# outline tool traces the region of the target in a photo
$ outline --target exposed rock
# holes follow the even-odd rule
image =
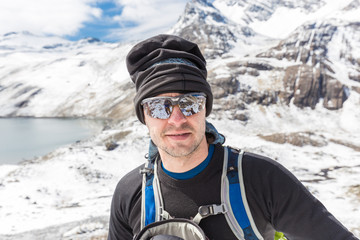
[[[284,82],[284,87],[285,91],[283,97],[288,105],[294,97],[294,104],[301,107],[305,106],[309,106],[314,108],[319,99],[320,95],[320,90],[321,90],[318,79],[319,79],[319,70],[314,73],[312,67],[305,65],[301,65],[299,66],[292,66],[287,68],[285,73]]]
[[[342,10],[346,11],[350,11],[352,10],[360,7],[360,1],[358,0],[352,0],[354,1],[350,2],[348,6],[344,7],[344,9]]]
[[[77,171],[89,182],[91,183],[95,183],[99,181],[99,179],[111,179],[113,176],[110,174],[109,173],[100,171],[96,169],[89,168],[89,167],[85,165],[81,165],[77,167]],[[65,204],[67,203],[63,203],[61,204]],[[72,203],[71,204],[72,206]]]
[[[239,113],[241,114],[234,114],[234,119],[239,120],[245,122],[249,119],[247,115],[243,113]]]
[[[315,108],[320,99],[324,99],[323,104],[324,107],[331,110],[338,109],[342,107],[347,98],[347,87],[333,77],[334,71],[332,67],[332,63],[328,60],[327,55],[328,50],[327,45],[332,39],[338,28],[333,24],[325,22],[319,25],[313,24],[305,25],[288,38],[282,41],[275,47],[263,53],[257,55],[258,57],[275,58],[281,60],[286,59],[293,62],[298,62],[299,64],[287,67],[285,71],[285,75],[283,80],[284,84],[284,91],[278,96],[288,104],[292,101],[297,107],[308,107]],[[357,61],[353,61],[355,65]]]
[[[355,91],[360,94],[360,87],[355,87],[354,85],[351,89]]]
[[[356,151],[360,152],[360,146],[350,143],[351,142],[346,142],[342,140],[336,139],[330,139],[330,143],[331,142],[345,146],[351,148]]]
[[[356,184],[358,185],[353,185],[349,187],[347,194],[351,196],[355,197],[356,201],[360,202],[360,184]]]
[[[337,31],[338,27],[330,23],[324,22],[317,25],[316,23],[312,24],[305,25],[296,30],[291,36],[282,41],[275,47],[263,53],[256,55],[259,57],[272,57],[276,58],[280,60],[285,59],[292,61],[304,63],[311,63],[312,66],[314,66],[318,63],[324,61],[328,51],[327,45],[331,40],[333,36]]]
[[[105,146],[107,151],[111,151],[115,149],[119,146],[116,142],[112,141],[109,141],[105,143]]]
[[[230,94],[236,94],[234,93],[238,92],[239,86],[239,81],[232,75],[230,75],[226,77],[214,78],[214,76],[209,76],[209,82],[211,83],[213,92],[214,98],[222,98]]]
[[[129,130],[126,131],[122,131],[115,134],[110,137],[115,141],[118,141],[124,138],[132,132]]]
[[[222,110],[226,111],[229,110],[242,110],[246,109],[245,104],[237,99],[226,99],[228,100],[224,100],[221,102]]]
[[[15,107],[18,108],[23,108],[28,106],[29,101],[27,100],[23,101],[20,102],[15,104]]]
[[[349,74],[348,78],[349,76],[349,80],[350,79],[357,82],[360,82],[360,73],[358,74]]]
[[[230,52],[236,43],[240,41],[246,42],[248,37],[256,35],[254,31],[246,25],[241,26],[231,21],[208,1],[202,0],[192,0],[187,3],[185,10],[177,23],[170,32],[172,34],[178,35],[184,38],[197,43],[199,47],[206,59],[213,59]]]
[[[180,18],[177,24],[173,29],[173,33],[191,41],[196,42],[203,53],[206,59],[214,58],[228,52],[232,47],[231,42],[236,42],[236,38],[227,24],[227,20],[212,5],[206,1],[200,0],[193,0],[187,4],[184,12]],[[209,25],[205,19],[211,19],[211,22],[217,23],[217,25]]]
[[[238,70],[236,69],[240,69],[249,68],[259,70],[265,70],[265,71],[274,69],[274,67],[269,64],[262,62],[246,62],[248,61],[242,62],[237,61],[233,62],[230,62],[225,65],[230,68],[234,71],[237,72]]]
[[[253,68],[259,70],[266,70],[266,71],[274,69],[274,67],[269,64],[260,62],[246,62],[245,66],[251,68]]]
[[[348,97],[346,93],[347,91],[347,87],[336,80],[331,78],[329,78],[325,83],[325,91],[323,96],[324,100],[323,105],[326,108],[330,110],[335,110],[341,108],[342,108],[343,104],[347,98]]]
[[[313,133],[309,132],[296,132],[294,133],[278,133],[267,135],[257,135],[260,137],[265,140],[270,141],[276,143],[283,144],[287,143],[300,147],[307,145],[309,145],[319,147],[325,146],[328,144],[322,136],[318,136]]]
[[[240,97],[242,99],[241,100],[248,104],[255,102],[258,104],[259,104],[267,106],[271,104],[275,104],[277,101],[277,97],[278,93],[276,92],[264,91],[260,92],[251,90],[249,91],[240,89],[241,93]]]

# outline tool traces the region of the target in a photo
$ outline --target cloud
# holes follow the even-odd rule
[[[113,20],[118,23],[120,27],[112,30],[107,37],[108,39],[131,40],[137,40],[168,31],[176,22],[183,11],[188,0],[116,0],[116,3],[122,7],[121,15],[114,16]]]
[[[76,34],[84,25],[84,23],[89,22],[101,17],[102,11],[100,8],[94,7],[97,0],[14,0],[0,0],[0,23],[0,35],[9,32],[27,31],[38,34],[49,34],[61,36]]]
[[[85,37],[96,37],[102,40],[109,41],[127,41],[143,39],[156,34],[163,33],[170,29],[176,22],[183,11],[188,0],[0,0],[0,35],[10,32],[17,32],[26,31],[40,35],[55,35],[64,37],[71,40],[76,40]]]

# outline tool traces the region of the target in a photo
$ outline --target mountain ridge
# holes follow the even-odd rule
[[[178,21],[169,32],[198,43],[208,61],[209,81],[213,89],[215,97],[220,105],[227,104],[226,96],[233,95],[237,101],[242,101],[240,110],[253,103],[268,106],[272,104],[288,105],[293,104],[301,108],[308,107],[313,109],[321,102],[324,107],[330,110],[341,109],[344,103],[353,92],[360,93],[360,54],[353,50],[360,48],[358,42],[351,39],[359,39],[359,21],[354,21],[351,16],[358,12],[359,0],[345,1],[336,8],[331,5],[331,1],[286,1],[274,0],[250,1],[216,0],[211,2],[204,0],[193,0],[188,2]],[[125,55],[134,43],[116,44],[105,43],[91,38],[73,42],[54,37],[41,37],[24,32],[6,34],[0,38],[0,113],[2,117],[28,116],[41,117],[103,117],[124,119],[133,114],[130,98],[134,95],[125,66]],[[284,38],[278,39],[257,32],[260,23],[265,25],[275,18],[279,18],[279,9],[301,12],[309,16],[304,23],[299,26]],[[321,11],[319,20],[305,22]],[[228,9],[243,10],[235,14]],[[116,96],[120,90],[126,97]],[[57,101],[48,101],[55,97]],[[48,106],[44,106],[44,102],[48,102]],[[265,10],[268,14],[262,15]]]
[[[232,73],[230,77],[222,78],[214,74],[215,70],[210,69],[209,81],[214,88],[222,88],[222,92],[215,90],[215,96],[223,97],[229,94],[239,94],[239,100],[249,103],[254,102],[266,105],[283,103],[287,105],[294,104],[300,108],[309,107],[313,109],[321,100],[324,107],[330,110],[341,109],[348,96],[353,90],[358,93],[358,83],[350,80],[358,81],[360,70],[358,63],[360,55],[350,56],[352,64],[351,66],[352,72],[340,79],[336,74],[334,64],[341,65],[341,60],[334,63],[335,59],[327,55],[329,46],[335,35],[342,30],[344,39],[349,39],[348,35],[354,34],[356,39],[360,39],[357,22],[348,22],[332,18],[340,11],[351,12],[358,4],[356,0],[351,2],[347,1],[343,9],[332,9],[333,15],[314,21],[309,21],[297,27],[288,37],[279,40],[278,44],[262,52],[255,54],[253,58],[247,62],[246,58],[250,53],[244,52],[237,57],[243,58],[240,64],[227,65],[228,71]],[[312,13],[323,12],[332,12],[328,10],[322,12],[321,8],[330,5],[329,1],[322,2],[316,1],[258,1],[253,4],[246,1],[218,0],[211,4],[203,0],[199,1],[193,0],[187,4],[185,11],[171,32],[197,43],[201,46],[211,46],[219,51],[211,51],[203,47],[206,56],[212,61],[218,58],[218,62],[231,57],[231,51],[237,48],[247,48],[249,38],[257,39],[265,45],[266,38],[247,26],[246,34],[241,35],[237,29],[244,29],[243,23],[251,22],[242,19],[234,20],[233,16],[224,16],[227,7],[235,5],[245,10],[244,16],[249,17],[249,11],[253,14],[253,18],[262,21],[269,20],[279,7],[298,8],[308,10]],[[274,72],[274,68],[278,72],[275,77],[283,76],[283,86],[275,90],[267,91],[265,93],[259,92],[250,85],[243,84],[241,75],[252,75],[254,80],[259,79],[261,74],[267,72]],[[350,45],[341,55],[351,55],[351,50],[360,48],[358,44],[351,46],[351,41],[344,42],[340,40],[339,45]],[[214,27],[208,27],[213,25],[205,16],[211,16],[216,12],[216,18],[222,21]],[[276,66],[272,66],[272,62],[268,60],[264,69],[264,58],[277,61]],[[268,10],[267,18],[259,18],[264,10]],[[208,36],[220,36],[215,39],[221,39],[218,44]],[[276,68],[282,60],[284,68]],[[242,85],[247,89],[254,89],[244,91],[238,87]],[[271,43],[272,38],[268,37],[267,41]],[[347,27],[347,31],[343,31],[343,27]],[[218,10],[213,6],[219,6]],[[274,78],[268,75],[267,78]],[[186,17],[196,15],[191,18]],[[239,66],[242,70],[238,71]],[[241,37],[245,36],[245,40]]]

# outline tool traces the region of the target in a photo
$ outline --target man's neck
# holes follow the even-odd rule
[[[176,157],[170,155],[160,149],[159,148],[159,153],[164,167],[169,171],[176,173],[180,173],[188,171],[194,168],[204,161],[206,158],[208,154],[208,144],[205,137],[204,138],[204,139],[200,144],[198,148],[192,153],[186,156]]]

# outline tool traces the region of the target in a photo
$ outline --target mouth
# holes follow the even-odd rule
[[[187,133],[176,133],[166,134],[164,135],[174,140],[185,140],[189,137],[191,133],[185,132]]]

